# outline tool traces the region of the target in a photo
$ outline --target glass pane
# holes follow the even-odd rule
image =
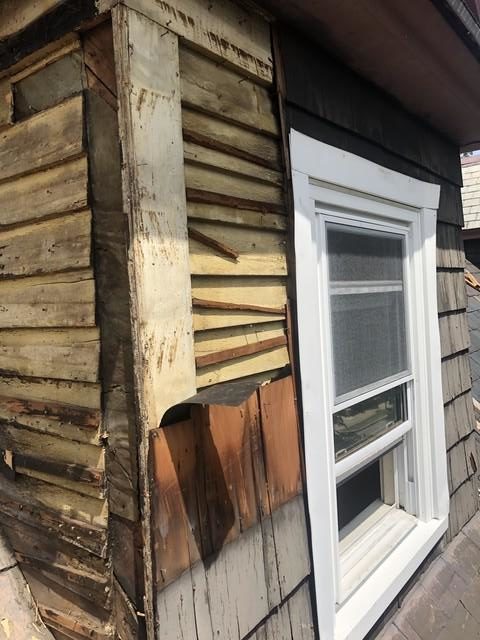
[[[407,419],[406,402],[406,389],[404,384],[370,398],[338,412],[333,415],[335,455],[337,461],[348,455],[402,423]]]
[[[369,231],[343,225],[328,224],[327,229],[329,276],[335,391],[336,399],[392,377],[408,370],[408,355],[406,343],[406,334],[403,267],[404,239],[398,234]]]
[[[332,295],[331,302],[333,348],[335,394],[336,398],[388,378],[407,370],[408,366],[406,344],[405,314],[403,292],[388,292],[357,295]]]
[[[391,233],[378,232],[371,230],[359,229],[346,225],[328,224],[328,235],[329,273],[331,283],[349,281],[403,281],[403,236]]]
[[[337,486],[337,505],[338,527],[341,530],[367,507],[374,502],[381,499],[381,487],[380,464],[379,460],[376,461],[348,479],[343,483]]]

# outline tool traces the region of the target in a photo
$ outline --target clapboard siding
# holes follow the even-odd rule
[[[271,90],[183,45],[180,49],[180,68],[185,168],[190,241],[190,266],[192,277],[193,314],[197,363],[197,386],[202,387],[265,372],[266,377],[290,363],[286,346],[266,341],[284,337],[287,264],[286,234],[288,219],[286,215],[283,166],[274,96]]]
[[[104,441],[104,423],[100,366],[101,339],[97,318],[96,263],[93,251],[93,222],[89,168],[93,159],[86,135],[86,64],[78,37],[60,53],[48,49],[44,58],[36,54],[34,64],[4,77],[13,95],[10,124],[0,132],[0,452],[14,469],[8,477],[0,476],[0,518],[22,568],[32,577],[36,599],[48,625],[68,638],[112,637],[112,629],[107,625],[111,607],[111,569],[107,557],[106,459]],[[95,612],[88,617],[69,618],[71,610]],[[60,594],[64,602],[55,615],[47,612],[50,603],[60,603]]]

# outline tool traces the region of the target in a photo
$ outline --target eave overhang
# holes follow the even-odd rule
[[[322,0],[316,3],[309,0],[262,0],[261,4],[277,18],[304,33],[331,54],[396,99],[407,109],[464,149],[480,148],[480,26],[461,0],[354,0]]]

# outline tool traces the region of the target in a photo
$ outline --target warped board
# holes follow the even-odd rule
[[[464,274],[463,269],[454,271],[439,271],[437,274],[437,288],[438,310],[439,313],[450,311],[455,311],[461,309],[465,309],[467,305],[466,289],[464,279]]]
[[[289,355],[286,347],[275,347],[273,349],[252,355],[244,356],[219,364],[215,364],[202,368],[197,371],[197,384],[198,388],[202,388],[211,385],[248,376],[254,374],[272,371],[282,368],[289,364]]]
[[[467,313],[464,311],[454,313],[450,313],[439,317],[440,340],[441,346],[441,356],[446,357],[467,349],[470,344],[470,340],[467,319]]]

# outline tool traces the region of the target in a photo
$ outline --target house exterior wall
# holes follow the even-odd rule
[[[468,230],[480,227],[480,161],[475,155],[462,159],[462,166],[463,182],[462,195],[464,218],[464,228]]]
[[[277,49],[272,55],[270,23],[230,2],[221,2],[212,14],[201,2],[177,1],[182,10],[172,12],[166,3],[132,0],[114,10],[115,65],[111,31],[67,39],[60,55],[54,47],[0,77],[0,183],[1,235],[0,324],[0,447],[4,453],[6,479],[0,478],[0,510],[4,525],[45,620],[58,638],[142,638],[145,617],[150,639],[309,640],[315,637],[308,529],[294,358],[295,292],[290,282],[294,257],[289,249],[292,234],[287,145],[289,127],[414,177],[441,184],[438,236],[438,293],[451,506],[450,539],[477,510],[464,290],[459,167],[455,147],[289,30],[273,28]],[[186,274],[183,291],[174,291],[167,272]],[[72,68],[67,89],[63,70],[54,75],[56,59]],[[188,317],[179,329],[168,313],[184,309]],[[239,382],[248,384],[234,403],[229,400]],[[101,3],[92,1],[84,12],[92,18]],[[58,3],[46,2],[46,10],[59,10]],[[34,115],[32,97],[41,96]]]

